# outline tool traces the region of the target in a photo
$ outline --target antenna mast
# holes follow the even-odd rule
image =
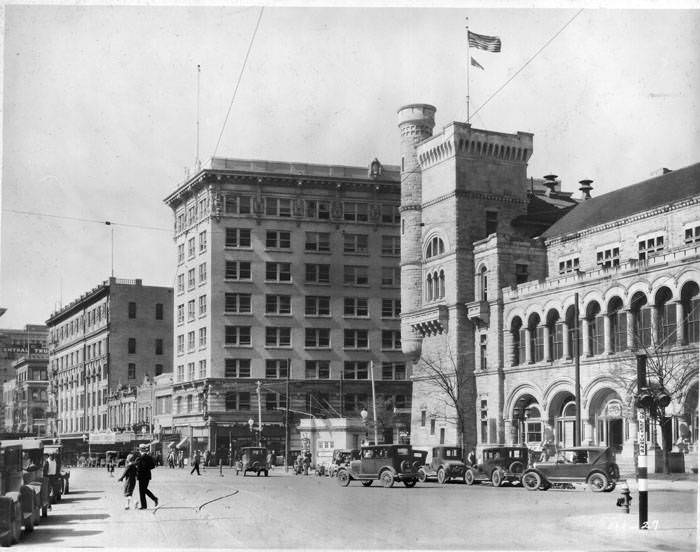
[[[201,68],[200,64],[197,64],[197,89],[196,130],[196,149],[195,170],[199,171],[201,167],[201,164],[199,156],[200,142],[200,78]]]

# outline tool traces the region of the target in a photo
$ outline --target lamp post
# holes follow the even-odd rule
[[[82,437],[83,441],[88,443],[88,462],[91,457],[91,450],[89,436],[88,434],[83,434]]]
[[[251,418],[253,417],[249,418],[248,423],[251,434],[252,435],[254,435],[254,426],[255,422],[253,418]]]

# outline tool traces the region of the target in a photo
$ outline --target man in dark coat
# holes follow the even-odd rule
[[[158,506],[158,499],[148,488],[151,477],[151,471],[155,466],[155,462],[149,451],[149,447],[146,443],[139,446],[140,457],[136,460],[136,474],[139,485],[139,494],[141,506],[140,509],[146,509],[147,505],[146,496],[150,497],[154,502],[156,507]]]

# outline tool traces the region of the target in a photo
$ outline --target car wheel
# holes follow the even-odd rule
[[[521,483],[527,490],[534,491],[539,490],[542,484],[542,479],[539,473],[532,471],[526,471],[523,475],[521,479]]]
[[[418,480],[422,483],[424,483],[427,479],[427,475],[426,471],[422,468],[421,467],[418,471]]]
[[[381,480],[384,487],[388,488],[392,487],[394,483],[394,479],[393,475],[390,471],[386,470],[380,475],[380,480]]]
[[[616,485],[616,484],[613,480],[604,491],[605,492],[611,492],[615,489]]]
[[[595,472],[589,476],[588,481],[588,486],[591,491],[596,492],[600,492],[605,490],[608,486],[608,479],[606,475],[599,472]]]
[[[524,467],[522,463],[518,461],[516,461],[511,464],[510,468],[509,468],[511,473],[515,476],[516,476],[516,481],[514,482],[520,482],[524,469]]]
[[[417,480],[413,479],[409,480],[404,480],[403,482],[406,487],[411,488],[415,487]]]
[[[445,470],[443,468],[439,468],[437,474],[437,479],[440,484],[445,484],[448,478],[447,478]]]
[[[496,469],[492,472],[491,477],[491,481],[493,486],[495,487],[499,487],[502,485],[503,481],[503,475],[500,469]]]
[[[348,472],[345,470],[340,470],[337,474],[337,480],[340,485],[344,487],[348,486],[350,482],[350,478]]]
[[[472,470],[471,469],[467,469],[464,475],[464,481],[466,485],[473,485],[475,480],[474,474]]]
[[[373,481],[373,480],[369,479],[371,480],[364,480],[361,482],[362,486],[366,487],[370,487],[372,485]]]

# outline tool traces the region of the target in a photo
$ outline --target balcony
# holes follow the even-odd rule
[[[429,307],[414,311],[402,318],[408,323],[414,332],[423,337],[441,334],[448,332],[448,325],[449,315],[447,305],[434,305]]]
[[[479,300],[467,303],[467,317],[471,321],[485,325],[489,325],[489,318],[490,310],[488,301]]]

